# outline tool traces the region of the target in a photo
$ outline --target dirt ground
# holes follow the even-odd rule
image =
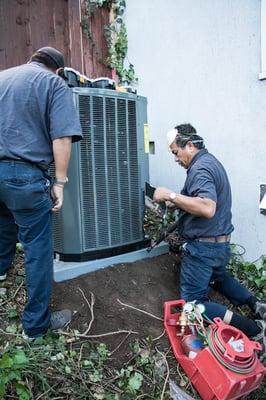
[[[136,339],[143,339],[148,337],[159,338],[156,342],[156,347],[171,357],[167,359],[171,369],[174,373],[174,380],[179,369],[166,335],[162,335],[164,329],[162,321],[121,304],[118,301],[150,313],[155,316],[163,319],[163,305],[165,301],[179,299],[179,258],[177,254],[172,253],[131,263],[116,265],[93,272],[65,282],[55,283],[53,288],[52,309],[58,309],[69,308],[76,312],[71,323],[70,328],[84,332],[89,326],[91,319],[91,313],[88,305],[82,294],[81,289],[87,300],[91,301],[91,292],[95,297],[95,303],[93,308],[94,320],[88,335],[100,335],[121,330],[134,331],[138,333],[129,335],[123,334],[115,334],[108,336],[104,336],[91,340],[106,343],[110,352],[115,351],[115,356],[111,361],[111,366],[115,368],[128,362],[131,356],[129,344]],[[216,292],[212,292],[212,300],[227,304],[226,299]],[[259,393],[264,393],[263,388],[249,395],[250,400],[261,398]],[[190,388],[189,392],[195,399],[199,398],[194,389]]]
[[[132,357],[131,345],[135,339],[141,340],[151,336],[156,347],[166,355],[171,372],[170,377],[175,381],[183,381],[178,364],[175,359],[168,340],[163,328],[163,306],[165,301],[175,300],[180,298],[178,289],[179,285],[179,275],[180,261],[177,254],[172,253],[131,263],[114,265],[64,282],[54,283],[52,299],[52,310],[57,310],[68,308],[75,312],[69,327],[83,333],[92,325],[87,335],[95,335],[99,337],[88,339],[93,342],[105,343],[113,356],[110,359],[109,368],[119,368],[130,361]],[[26,294],[23,284],[23,254],[19,253],[15,262],[16,268],[11,269],[9,279],[2,286],[15,290],[14,294],[18,311],[21,312],[25,304]],[[256,400],[264,398],[265,386],[249,395],[249,400]],[[0,314],[0,325],[4,330],[10,323],[4,313]],[[226,304],[226,300],[218,293],[212,292],[212,300]],[[200,399],[189,383],[184,389],[196,399]],[[89,305],[92,292],[95,298],[93,309],[93,317]],[[121,330],[137,332],[129,335],[124,332],[116,333]],[[151,314],[151,315],[144,314],[141,310]],[[109,335],[104,335],[111,332],[116,332]]]
[[[136,307],[163,319],[163,305],[165,301],[179,299],[178,286],[178,280],[179,260],[176,254],[168,254],[160,256],[146,259],[132,263],[121,264],[98,270],[71,280],[54,284],[52,306],[54,310],[58,309],[69,308],[76,312],[71,323],[70,327],[84,333],[91,319],[91,315],[88,305],[81,292],[81,289],[89,302],[91,300],[91,291],[95,295],[94,316],[94,321],[89,332],[90,335],[99,335],[120,330],[128,330],[138,332],[138,335],[131,335],[121,348],[118,354],[122,355],[128,344],[127,341],[132,341],[133,337],[144,338],[148,336],[159,337],[163,331],[163,322],[140,312],[122,305],[117,301]],[[117,347],[123,337],[120,333],[103,338],[110,351]],[[161,344],[169,347],[168,340],[164,337]]]

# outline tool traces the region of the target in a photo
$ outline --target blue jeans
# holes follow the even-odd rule
[[[253,295],[230,274],[225,270],[230,258],[230,245],[228,242],[222,243],[216,243],[194,240],[186,243],[183,247],[181,263],[180,288],[181,294],[181,298],[187,301],[191,301],[195,300],[204,304],[206,308],[206,313],[209,318],[219,317],[223,319],[227,308],[222,305],[208,301],[208,293],[211,285],[215,287],[235,305],[243,305]]]
[[[50,321],[50,313],[49,309],[53,272],[52,214],[52,201],[50,195],[50,181],[43,171],[34,165],[12,161],[0,161],[0,275],[6,274],[15,254],[17,237],[24,247],[27,294],[28,300],[23,313],[22,322],[25,333],[33,337],[39,336],[47,331]]]

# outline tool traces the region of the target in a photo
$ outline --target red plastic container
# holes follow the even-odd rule
[[[224,367],[213,355],[208,347],[199,352],[194,359],[188,358],[184,353],[181,346],[181,336],[177,336],[180,330],[177,324],[179,319],[180,313],[176,308],[181,308],[186,302],[182,300],[164,302],[164,325],[175,356],[203,400],[230,400],[239,399],[259,387],[266,373],[266,369],[258,359],[255,360],[255,366],[251,373],[243,374],[237,374]],[[232,328],[244,338],[246,354],[261,346],[255,342],[250,341],[243,333],[235,328]],[[239,353],[233,354],[232,350],[228,348],[227,351],[230,355],[231,359],[236,359]]]

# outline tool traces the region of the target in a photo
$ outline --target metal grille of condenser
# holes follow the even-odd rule
[[[82,259],[90,259],[103,257],[111,253],[116,248],[123,252],[121,247],[136,243],[143,243],[137,248],[144,247],[143,219],[144,213],[144,181],[142,176],[143,138],[143,123],[138,123],[138,96],[134,95],[119,94],[110,90],[96,90],[80,89],[73,92],[78,110],[83,134],[83,140],[74,145],[70,166],[71,179],[68,185],[61,218],[55,217],[54,226],[54,235],[55,251],[60,254],[62,259],[74,260],[73,255],[83,254]],[[75,225],[75,229],[69,229],[71,225],[70,220]],[[74,204],[75,217],[71,218]],[[137,131],[142,127],[142,132]]]
[[[80,163],[82,179],[82,215],[84,230],[85,249],[98,248],[104,246],[114,246],[140,239],[142,235],[142,223],[140,211],[140,201],[138,169],[136,127],[136,102],[123,99],[108,98],[93,96],[89,97],[80,95],[79,100],[79,109],[82,129],[84,138],[80,145],[81,151]]]

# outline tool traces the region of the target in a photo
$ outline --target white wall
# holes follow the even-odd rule
[[[126,21],[129,43],[128,59],[134,64],[139,80],[138,92],[148,97],[148,115],[151,137],[155,142],[156,154],[150,156],[150,175],[152,184],[166,186],[180,191],[185,178],[184,170],[175,164],[167,150],[165,133],[177,124],[185,122],[191,122],[205,139],[208,150],[220,159],[227,170],[231,183],[233,195],[233,222],[235,226],[233,242],[241,244],[247,249],[246,259],[253,260],[266,252],[266,216],[259,214],[259,183],[266,183],[266,81],[258,81],[260,71],[260,0],[127,0]]]

